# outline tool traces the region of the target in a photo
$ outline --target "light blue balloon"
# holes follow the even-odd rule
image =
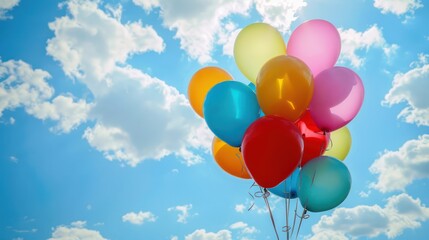
[[[205,100],[203,108],[204,117],[208,126],[213,133],[220,139],[232,146],[237,147],[241,146],[242,140],[247,129],[255,120],[259,118],[260,108],[255,93],[247,86],[241,82],[233,81],[225,81],[214,86],[208,93]]]
[[[321,156],[312,160],[302,167],[298,181],[298,194],[301,205],[308,210],[312,212],[319,212],[329,210],[338,206],[344,201],[350,192],[351,184],[351,176],[347,168],[344,163],[332,157],[326,156]]]
[[[267,189],[270,191],[270,192],[278,196],[285,198],[293,199],[297,197],[298,180],[300,169],[296,168],[292,174],[278,185],[276,187]]]

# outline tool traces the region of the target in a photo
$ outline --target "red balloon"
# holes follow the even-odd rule
[[[304,143],[301,134],[296,126],[292,122],[280,117],[269,115],[258,119],[248,128],[244,136],[242,144],[242,153],[246,167],[249,173],[258,185],[265,188],[271,188],[276,186],[289,176],[295,170],[299,163],[303,153]]]
[[[314,158],[321,156],[325,151],[328,145],[329,141],[329,133],[325,133],[320,129],[317,126],[314,122],[308,109],[303,116],[295,123],[302,135],[304,142],[304,150],[302,159],[300,165],[303,166],[307,163]]]

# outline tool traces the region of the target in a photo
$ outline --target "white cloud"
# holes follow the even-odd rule
[[[422,204],[420,199],[415,199],[404,193],[401,194],[393,196],[387,199],[387,204],[383,207],[376,205],[369,206],[367,205],[361,205],[351,208],[337,208],[330,216],[326,215],[321,218],[312,228],[313,236],[306,237],[309,240],[341,239],[371,238],[384,235],[388,238],[394,238],[402,234],[405,229],[415,229],[421,226],[421,223],[429,219],[429,208]]]
[[[144,223],[147,222],[155,222],[157,218],[153,213],[149,212],[143,212],[141,211],[137,213],[133,212],[128,213],[122,216],[122,221],[125,222],[129,222],[133,224],[139,225]]]
[[[0,118],[4,110],[12,110],[18,107],[24,107],[27,109],[33,106],[41,103],[51,98],[54,93],[54,89],[46,81],[51,77],[48,72],[39,69],[33,70],[30,65],[22,61],[17,61],[11,60],[4,62],[0,61],[0,80],[3,80],[0,83]]]
[[[411,65],[414,68],[405,73],[399,73],[394,76],[392,87],[386,95],[382,103],[384,106],[390,106],[404,102],[409,105],[403,109],[397,117],[404,119],[407,123],[415,123],[419,125],[429,126],[429,103],[426,89],[429,89],[429,64],[427,60],[427,55],[421,54],[419,56],[419,61],[415,62]]]
[[[12,110],[19,107],[24,107],[27,113],[41,120],[53,120],[58,124],[51,129],[57,132],[68,132],[87,120],[88,115],[91,105],[86,103],[84,100],[74,101],[72,96],[65,96],[61,95],[54,98],[51,103],[50,100],[54,94],[54,89],[48,84],[47,80],[51,77],[48,72],[38,69],[34,69],[28,64],[22,61],[9,60],[5,62],[0,61],[0,79],[4,79],[0,84],[0,118],[5,110]],[[14,122],[14,118],[10,123]]]
[[[179,239],[178,236],[173,236],[173,238],[172,236],[170,240],[178,240]]]
[[[11,19],[12,17],[7,15],[7,12],[11,10],[11,9],[15,7],[19,4],[20,0],[1,0],[0,3],[0,20]]]
[[[255,0],[256,9],[262,17],[263,22],[267,23],[273,26],[281,32],[285,33],[289,32],[291,25],[297,18],[296,14],[304,7],[308,4],[303,0],[290,1],[278,0]]]
[[[193,232],[185,237],[185,240],[232,240],[232,236],[230,231],[228,230],[221,230],[215,233],[216,232],[206,232],[206,230],[204,229],[198,229]]]
[[[187,219],[192,215],[190,215],[190,211],[192,208],[192,204],[188,204],[184,205],[179,205],[175,207],[171,207],[166,210],[171,211],[177,211],[179,212],[177,216],[177,222],[182,223],[187,223]],[[195,213],[194,215],[196,215]]]
[[[231,224],[229,228],[233,230],[239,230],[239,233],[242,238],[241,239],[241,240],[248,239],[248,236],[245,235],[250,235],[258,232],[258,230],[253,226],[248,226],[248,224],[241,221],[237,222],[236,222],[232,224]]]
[[[99,8],[98,1],[71,0],[59,6],[66,6],[70,15],[64,16],[57,19],[49,24],[49,28],[54,31],[55,37],[48,40],[47,49],[47,53],[60,62],[66,74],[83,80],[94,94],[97,95],[97,89],[100,82],[104,85],[109,84],[109,77],[105,76],[114,69],[117,64],[124,64],[126,60],[130,55],[149,51],[162,52],[165,46],[163,41],[151,26],[143,26],[141,22],[130,22],[126,24],[122,24],[118,19]]]
[[[235,211],[239,213],[243,213],[246,208],[247,207],[243,204],[236,204],[235,207]]]
[[[86,224],[86,221],[82,221],[80,220],[78,221],[73,222],[70,224],[72,227],[79,228],[84,228]]]
[[[245,228],[249,225],[248,224],[241,221],[237,222],[236,222],[232,224],[231,224],[229,228],[232,229],[238,229]]]
[[[72,239],[87,240],[107,240],[98,231],[94,230],[86,229],[85,226],[86,222],[84,221],[79,221],[71,223],[71,226],[58,226],[53,229],[52,237],[47,240],[68,240]]]
[[[417,179],[429,178],[429,134],[425,134],[418,137],[418,139],[413,139],[406,142],[396,151],[385,151],[369,168],[372,173],[378,175],[377,182],[371,184],[371,187],[376,189],[384,193],[397,190],[401,190],[404,191],[406,186],[407,186]]]
[[[423,7],[423,5],[420,0],[374,0],[374,7],[380,9],[383,14],[391,13],[397,15],[397,16],[405,14],[414,14],[414,11],[418,9],[419,8]]]
[[[359,196],[363,198],[368,198],[371,193],[370,189],[369,191],[366,192],[362,191],[359,193]]]
[[[367,53],[370,48],[377,48],[382,49],[385,55],[388,59],[395,54],[399,46],[395,44],[388,44],[385,39],[383,35],[382,30],[376,25],[374,25],[369,28],[363,32],[359,32],[354,29],[338,29],[341,39],[342,48],[340,57],[339,62],[348,62],[353,66],[357,68],[362,66],[365,61],[365,57],[359,56],[357,52],[364,49]]]
[[[9,119],[9,123],[12,125],[14,125],[16,121],[15,118],[11,117]]]
[[[133,3],[138,6],[142,7],[146,12],[150,12],[153,8],[161,6],[160,5],[159,0],[133,0]]]
[[[50,129],[55,132],[69,132],[87,120],[89,112],[90,112],[92,105],[87,103],[82,99],[75,101],[73,96],[65,96],[61,95],[56,97],[50,102],[44,102],[40,104],[33,106],[27,110],[28,113],[34,116],[39,119],[44,120],[48,119],[53,120],[58,122],[56,126]]]
[[[217,44],[221,45],[222,47],[222,51],[223,55],[229,56],[233,56],[233,50],[235,41],[237,36],[242,29],[237,27],[233,22],[229,22],[225,24],[224,24],[220,31],[219,31]]]
[[[91,1],[71,0],[65,4],[70,14],[60,18],[49,24],[55,35],[52,39],[48,40],[47,52],[61,63],[65,73],[85,83],[94,96],[94,100],[89,117],[95,120],[95,126],[86,128],[84,137],[92,147],[102,152],[107,159],[123,161],[131,166],[135,166],[140,162],[146,159],[159,159],[172,154],[181,158],[185,164],[192,165],[203,161],[202,157],[193,153],[197,148],[208,152],[210,148],[212,135],[203,121],[192,110],[185,96],[161,80],[150,76],[126,64],[126,60],[130,55],[150,51],[161,52],[164,48],[164,43],[151,26],[143,26],[141,22],[130,22],[122,24],[119,18],[111,15],[102,10],[98,1]]]
[[[169,29],[175,32],[175,38],[180,40],[180,46],[188,55],[192,59],[196,59],[201,64],[203,64],[214,61],[211,56],[216,40],[222,29],[222,22],[230,16],[236,14],[246,15],[252,5],[252,1],[244,0],[233,1],[225,0],[209,0],[205,1],[193,0],[180,1],[160,0],[152,4],[151,1],[133,1],[141,6],[146,10],[150,9],[154,6],[160,6],[160,15],[163,20],[163,24]]]

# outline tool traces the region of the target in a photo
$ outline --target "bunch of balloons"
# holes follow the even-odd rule
[[[324,20],[311,20],[302,24],[293,31],[286,45],[281,34],[273,27],[264,23],[254,23],[241,30],[236,39],[234,47],[234,58],[239,69],[250,82],[248,85],[234,80],[230,74],[218,67],[204,67],[196,72],[189,83],[188,94],[191,106],[199,116],[203,117],[214,135],[212,151],[215,160],[223,170],[239,178],[252,179],[260,186],[279,196],[290,199],[298,197],[304,209],[315,212],[326,211],[339,205],[348,195],[351,185],[351,175],[343,162],[350,148],[351,140],[350,133],[346,126],[357,114],[363,102],[364,92],[362,81],[354,71],[346,67],[334,66],[340,54],[341,44],[340,36],[335,26]]]

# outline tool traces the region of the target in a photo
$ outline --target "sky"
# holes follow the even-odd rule
[[[103,1],[79,0],[57,1],[0,0],[0,240],[49,239],[112,239],[225,240],[276,239],[263,199],[250,197],[252,181],[233,177],[218,167],[211,154],[212,135],[205,123],[191,108],[186,95],[189,81],[196,71],[205,66],[218,66],[229,72],[237,82],[249,83],[237,68],[232,52],[235,38],[240,30],[251,23],[266,22],[280,31],[287,42],[293,30],[303,22],[313,19],[324,19],[337,26],[342,42],[341,55],[336,65],[351,68],[361,77],[365,87],[365,98],[360,112],[348,126],[352,136],[352,148],[345,161],[352,178],[352,187],[347,199],[337,208],[322,213],[312,213],[303,222],[298,238],[310,240],[339,239],[426,239],[429,232],[429,99],[426,94],[429,87],[429,2],[421,0],[294,0],[236,0],[131,0]],[[269,199],[280,238],[287,238],[281,230],[285,223],[285,201],[272,195]]]

